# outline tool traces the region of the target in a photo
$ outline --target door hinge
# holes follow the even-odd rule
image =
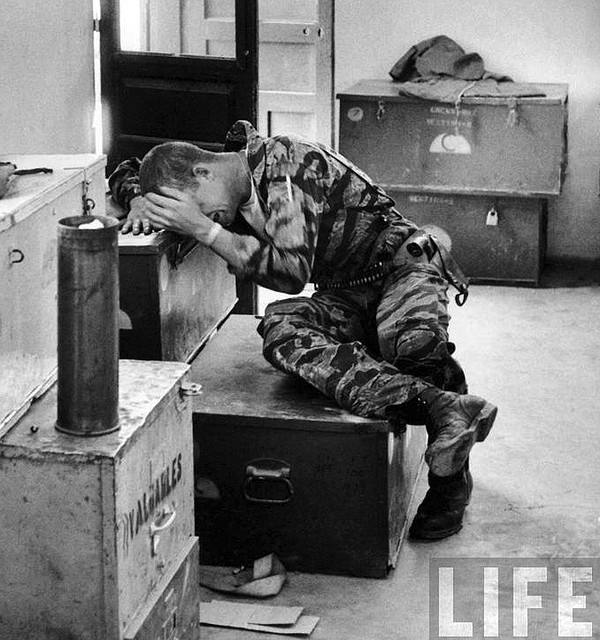
[[[99,33],[100,31],[100,22],[101,22],[100,18],[94,18],[93,21],[93,31]]]

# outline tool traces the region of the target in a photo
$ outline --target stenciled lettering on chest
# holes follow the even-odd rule
[[[143,527],[180,482],[182,478],[182,453],[172,459],[171,463],[163,468],[158,475],[151,477],[147,490],[140,495],[130,509],[120,515],[117,525],[121,539],[123,550],[127,553],[134,538],[139,534]]]

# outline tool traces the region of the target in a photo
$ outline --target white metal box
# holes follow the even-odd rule
[[[5,424],[16,418],[39,388],[51,381],[56,365],[57,334],[56,325],[57,265],[57,241],[56,222],[62,217],[80,215],[94,203],[94,212],[101,215],[105,212],[104,189],[104,177],[105,157],[88,154],[75,155],[32,155],[0,156],[0,161],[12,161],[20,170],[43,166],[52,169],[52,173],[17,176],[12,179],[8,192],[0,201],[0,344],[0,363],[3,373],[0,383],[0,435]]]
[[[120,361],[120,430],[103,436],[81,438],[56,431],[56,384],[34,402],[20,420],[0,439],[0,491],[3,499],[0,533],[0,638],[30,639],[125,640],[152,638],[189,640],[198,638],[198,545],[194,533],[193,500],[193,468],[191,406],[185,391],[188,366],[183,363]]]

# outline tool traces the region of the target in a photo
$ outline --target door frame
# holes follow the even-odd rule
[[[148,150],[148,144],[154,145],[176,138],[166,138],[129,135],[123,132],[123,106],[121,96],[121,78],[150,78],[164,84],[175,78],[179,81],[198,81],[233,87],[232,94],[234,116],[229,126],[236,120],[245,119],[256,125],[258,102],[258,0],[235,0],[236,58],[224,58],[205,56],[174,55],[149,52],[125,52],[120,50],[119,17],[119,0],[100,0],[101,15],[99,24],[95,26],[100,33],[101,83],[103,150],[107,157],[107,176],[124,157],[141,156]],[[236,313],[257,313],[257,287],[253,282],[238,280]],[[191,140],[186,140],[209,150],[218,151],[222,149],[224,140]],[[128,153],[120,152],[125,147]]]

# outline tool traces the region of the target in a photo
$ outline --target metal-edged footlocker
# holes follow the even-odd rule
[[[425,428],[416,425],[394,430],[387,421],[363,418],[350,414],[304,382],[275,370],[263,357],[255,316],[231,316],[192,364],[191,378],[202,386],[202,393],[194,398],[194,425],[196,489],[196,533],[201,541],[200,559],[203,564],[249,565],[255,559],[274,551],[289,570],[383,578],[395,563],[404,534],[408,509],[425,447]]]
[[[337,95],[340,102],[340,152],[376,180],[386,190],[422,190],[447,193],[496,194],[511,196],[547,197],[560,194],[566,168],[568,86],[564,84],[531,83],[533,97],[490,96],[470,96],[461,98],[458,104],[401,96],[398,83],[387,80],[361,80]]]

